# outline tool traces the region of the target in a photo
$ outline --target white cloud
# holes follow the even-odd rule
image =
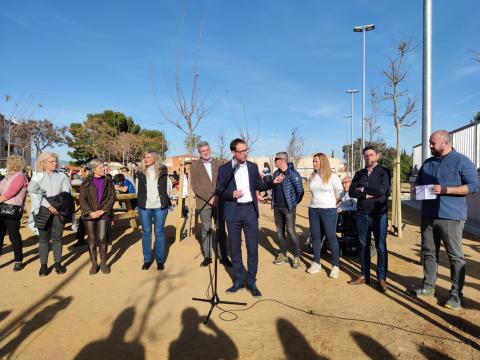
[[[480,65],[478,64],[473,64],[468,66],[462,67],[458,67],[460,68],[456,69],[455,73],[458,78],[462,78],[473,74],[479,72],[480,72]]]

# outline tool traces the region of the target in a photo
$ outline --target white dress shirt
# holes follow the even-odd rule
[[[212,180],[212,171],[211,160],[207,161],[203,161],[202,159],[202,162],[208,175],[210,179],[211,182]]]
[[[250,190],[249,178],[248,167],[246,162],[242,163],[244,164],[239,164],[239,165],[235,173],[235,179],[236,185],[238,190],[242,191],[243,196],[237,199],[237,203],[247,203],[253,201],[252,196]],[[235,167],[236,163],[232,160],[232,167]]]

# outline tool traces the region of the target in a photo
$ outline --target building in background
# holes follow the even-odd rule
[[[449,132],[453,148],[460,153],[468,157],[475,165],[477,169],[480,168],[480,124],[475,122]],[[422,164],[422,144],[418,144],[413,147],[413,167],[419,169]]]
[[[477,173],[480,173],[480,123],[475,122],[449,132],[453,148],[458,152],[468,157],[474,164],[477,169]],[[480,226],[480,211],[477,210],[480,208],[480,193],[476,193],[466,198],[468,210],[467,213],[468,217],[468,221],[472,222],[478,226]],[[413,147],[413,167],[418,170],[421,168],[422,162],[422,145],[418,144]]]
[[[9,120],[4,117],[4,115],[0,114],[0,168],[6,168],[6,161],[8,154],[8,133],[10,127],[14,128],[17,124],[15,121]],[[26,149],[18,145],[18,141],[12,136],[10,140],[10,155],[17,155],[24,156],[27,166],[31,167],[32,163],[31,148],[31,143]]]

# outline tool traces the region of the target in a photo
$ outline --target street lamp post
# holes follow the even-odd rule
[[[350,94],[351,94],[351,167],[350,172],[351,170],[351,176],[355,175],[354,174],[355,165],[354,156],[354,94],[359,92],[358,91],[357,89],[352,89],[345,91]],[[362,123],[362,140],[363,138],[363,121]]]
[[[351,144],[351,136],[350,131],[352,115],[347,115],[349,114],[345,115],[345,119],[348,121],[346,123],[347,127],[347,152],[346,150],[347,158],[347,171],[346,171],[349,176],[351,176],[351,161],[352,163],[351,154],[351,149],[348,145]]]
[[[365,69],[366,65],[366,32],[376,29],[374,24],[369,24],[367,25],[355,26],[353,29],[354,32],[363,32],[363,55],[362,60],[363,58],[362,65],[362,118],[361,125],[362,123],[361,138],[361,148],[363,149],[365,145],[364,138],[364,130],[365,108],[365,101],[366,73]],[[361,167],[364,168],[364,160],[361,156]]]

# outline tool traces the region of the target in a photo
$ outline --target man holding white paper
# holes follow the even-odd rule
[[[462,239],[463,229],[467,214],[466,196],[478,191],[479,180],[473,163],[465,156],[459,153],[451,146],[449,133],[444,130],[437,130],[430,136],[430,149],[433,156],[425,161],[418,173],[416,184],[422,193],[420,186],[424,186],[422,196],[426,199],[422,201],[421,216],[421,253],[424,275],[422,286],[409,292],[414,297],[433,296],[436,280],[440,246],[440,242],[443,241],[450,263],[452,285],[449,298],[444,305],[452,309],[460,309],[463,295],[462,290],[464,285],[466,264],[462,246]],[[433,191],[435,197],[427,194],[427,189]]]

